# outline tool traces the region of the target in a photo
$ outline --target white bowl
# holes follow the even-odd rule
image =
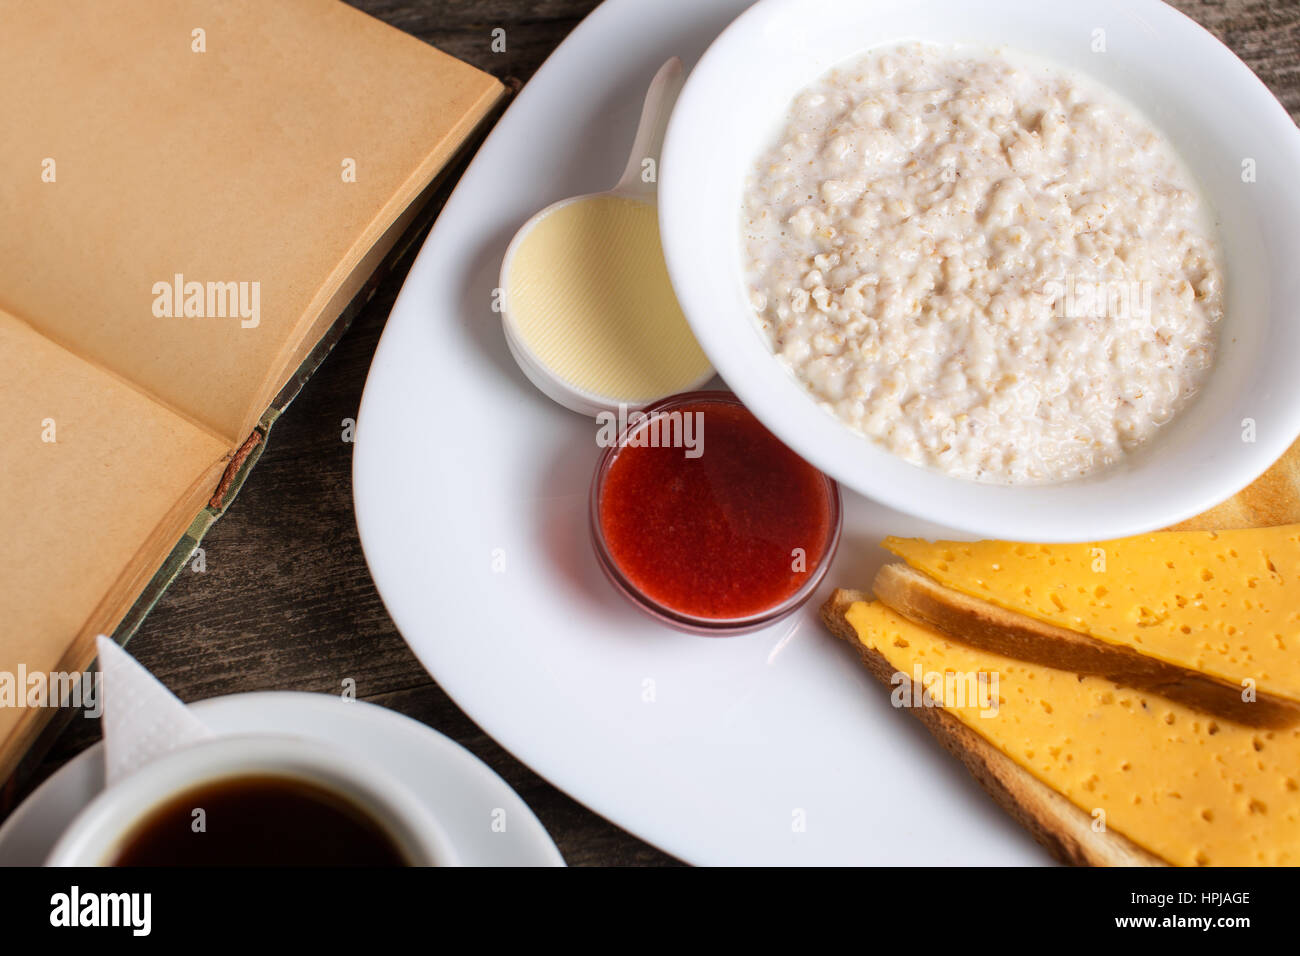
[[[772,431],[798,453],[846,486],[893,508],[972,534],[1005,539],[1041,541],[1097,540],[1144,532],[1186,519],[1226,499],[1250,483],[1283,453],[1300,431],[1300,318],[1300,132],[1266,87],[1230,51],[1193,21],[1157,0],[1105,0],[1068,4],[1026,0],[761,0],[722,33],[695,67],[675,108],[661,161],[659,204],[664,253],[675,290],[700,344],[726,382]],[[1215,214],[1226,265],[1226,308],[1216,365],[1199,397],[1153,440],[1116,466],[1072,482],[1008,486],[965,481],[907,463],[847,428],[821,407],[773,356],[751,312],[744,287],[740,219],[743,180],[762,149],[775,140],[794,95],[837,63],[879,46],[910,40],[998,47],[1035,54],[1098,79],[1132,103],[1170,139],[1190,167]],[[1258,181],[1242,182],[1245,159],[1254,159]],[[1104,30],[1106,53],[1092,53],[1095,30]]]

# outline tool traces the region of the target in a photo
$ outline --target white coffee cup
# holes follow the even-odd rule
[[[344,798],[369,815],[387,833],[408,863],[418,866],[459,865],[459,859],[444,830],[422,801],[391,775],[369,762],[316,741],[284,735],[244,734],[209,738],[157,758],[99,794],[75,819],[56,844],[46,861],[49,866],[101,866],[111,864],[139,826],[176,796],[220,781],[249,776],[274,777],[311,783]]]

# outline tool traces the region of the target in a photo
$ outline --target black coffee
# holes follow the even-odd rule
[[[113,866],[405,866],[409,863],[387,831],[365,811],[342,796],[309,782],[285,777],[252,775],[225,779],[184,792],[153,812],[128,835]]]

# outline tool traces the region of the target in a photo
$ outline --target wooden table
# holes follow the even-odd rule
[[[344,419],[355,418],[370,360],[409,263],[409,256],[396,269],[272,432],[266,452],[231,509],[205,538],[206,572],[183,571],[129,645],[132,653],[185,701],[268,688],[339,694],[344,679],[355,679],[357,696],[417,718],[462,743],[501,774],[534,809],[571,865],[671,864],[676,861],[583,808],[514,759],[463,714],[421,668],[389,620],[366,569],[353,517],[351,479],[352,445],[343,441]],[[579,20],[597,5],[596,0],[352,0],[356,6],[499,77],[526,80]],[[1300,117],[1300,0],[1179,0],[1174,4],[1207,27],[1247,62],[1295,117]],[[76,718],[56,742],[25,789],[29,789],[100,736],[96,721]],[[507,51],[491,51],[492,30],[507,29]],[[434,200],[441,206],[454,182]]]

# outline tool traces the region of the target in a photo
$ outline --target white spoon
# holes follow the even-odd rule
[[[673,294],[659,242],[656,201],[659,155],[671,110],[681,89],[684,71],[680,59],[673,58],[658,71],[648,90],[631,154],[621,178],[611,190],[561,200],[537,213],[519,230],[506,251],[501,272],[503,326],[512,355],[531,382],[556,402],[587,416],[624,407],[636,408],[672,394],[698,388],[713,376],[712,368],[694,338]]]

